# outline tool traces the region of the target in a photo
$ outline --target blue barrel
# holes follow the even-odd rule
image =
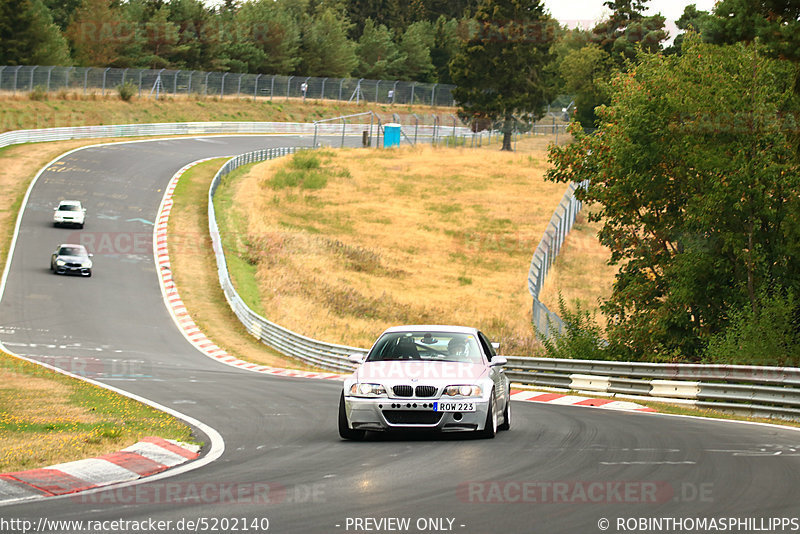
[[[388,123],[384,125],[384,147],[391,147],[400,145],[401,125],[397,123]]]

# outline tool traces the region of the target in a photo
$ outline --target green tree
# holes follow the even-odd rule
[[[322,77],[335,77],[340,78],[349,77],[358,62],[355,50],[356,44],[347,37],[351,24],[343,15],[331,8],[327,7],[322,9],[311,18],[303,32],[302,39],[301,54],[302,58],[300,70],[307,75]]]
[[[608,100],[609,86],[613,64],[608,54],[596,45],[590,44],[582,48],[571,51],[562,60],[559,65],[559,75],[563,81],[562,91],[574,95],[576,118],[584,128],[593,128],[596,124],[597,117],[594,109]]]
[[[355,73],[359,78],[378,79],[387,79],[392,78],[401,71],[406,56],[401,54],[393,39],[391,31],[385,25],[378,25],[371,19],[367,19],[362,35],[357,44],[356,51],[359,61]]]
[[[69,63],[69,52],[66,41],[55,24],[48,9],[40,0],[0,0],[0,65],[65,65]]]
[[[451,84],[452,82],[449,70],[449,63],[458,51],[460,46],[460,39],[458,33],[458,22],[455,18],[448,19],[443,15],[436,19],[434,27],[433,45],[431,46],[430,53],[431,61],[433,65],[437,82]]]
[[[62,32],[66,30],[73,13],[81,4],[81,0],[44,0],[43,3],[50,11],[54,22]]]
[[[433,25],[425,20],[411,23],[400,39],[399,50],[401,55],[405,56],[399,78],[423,82],[434,82],[434,69],[430,52],[434,39]]]
[[[258,0],[245,3],[234,15],[232,30],[227,37],[227,42],[223,43],[224,52],[231,70],[242,72],[261,73],[291,74],[300,61],[300,29],[288,3],[274,2],[270,0]]]
[[[681,53],[682,44],[686,35],[685,31],[691,31],[701,33],[703,28],[707,23],[710,16],[709,12],[696,9],[696,4],[691,4],[686,6],[682,15],[675,23],[678,29],[684,31],[676,36],[672,45],[665,49],[665,53],[671,54],[674,53]]]
[[[555,181],[591,180],[587,190],[578,194],[581,199],[601,207],[589,218],[604,222],[598,237],[611,251],[611,261],[620,266],[611,296],[601,307],[608,318],[608,340],[639,358],[700,358],[710,337],[724,330],[734,309],[746,307],[758,311],[762,292],[800,288],[794,214],[799,212],[800,168],[792,156],[790,137],[797,124],[783,110],[799,108],[791,87],[797,66],[765,57],[763,48],[742,45],[720,46],[705,44],[689,37],[681,56],[642,55],[635,68],[616,77],[611,104],[600,110],[601,126],[596,135],[584,135],[576,128],[574,145],[550,148],[552,167],[547,176]]]
[[[502,120],[504,133],[502,150],[511,150],[511,140],[515,119],[536,120],[542,116],[548,99],[548,83],[544,70],[552,58],[550,51],[556,29],[538,0],[484,0],[478,8],[474,18],[476,30],[451,62],[450,71],[453,82],[457,85],[453,95],[461,109],[460,114],[467,119],[479,119]]]
[[[119,67],[138,66],[127,64],[127,58],[131,56],[125,53],[126,49],[135,45],[138,34],[136,24],[125,20],[120,9],[111,6],[110,0],[83,0],[82,4],[74,12],[66,33],[73,51],[73,57],[77,65],[84,66],[111,67]]]
[[[169,13],[168,20],[178,26],[179,35],[178,48],[173,50],[170,58],[173,65],[179,68],[198,70],[208,70],[213,68],[214,61],[217,59],[225,28],[218,23],[221,18],[217,16],[199,0],[172,0],[168,5]]]
[[[659,14],[645,17],[643,13],[648,0],[608,0],[603,4],[612,10],[612,14],[593,28],[591,40],[612,57],[618,66],[622,67],[626,61],[635,59],[637,50],[641,49],[648,52],[654,52],[660,50],[662,42],[667,39],[668,35],[664,29],[665,18]]]

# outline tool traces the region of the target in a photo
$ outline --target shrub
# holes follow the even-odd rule
[[[800,301],[795,293],[790,290],[763,294],[758,298],[755,310],[750,306],[735,307],[729,313],[729,322],[726,328],[711,337],[705,351],[705,362],[714,363],[778,366],[800,366]]]
[[[556,358],[589,359],[601,360],[614,358],[607,342],[602,335],[602,330],[595,318],[588,310],[583,309],[580,300],[575,300],[575,311],[569,310],[559,291],[559,315],[564,323],[564,330],[560,332],[550,323],[550,336],[544,336],[541,332],[537,332],[548,357]]]
[[[119,95],[120,99],[126,102],[130,102],[132,98],[136,95],[138,91],[138,86],[130,82],[126,82],[117,86],[117,91]]]
[[[30,92],[28,96],[30,100],[37,101],[43,101],[48,99],[48,93],[45,87],[40,85],[36,85]]]

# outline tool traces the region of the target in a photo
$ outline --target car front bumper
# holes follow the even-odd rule
[[[369,398],[345,396],[345,410],[351,428],[355,430],[383,431],[398,430],[423,430],[444,432],[479,431],[484,429],[489,407],[489,401],[468,399],[475,404],[475,412],[434,412],[434,403],[441,399],[379,398]]]
[[[55,269],[56,274],[75,274],[83,276],[91,276],[91,268],[82,267],[60,266],[56,266]]]

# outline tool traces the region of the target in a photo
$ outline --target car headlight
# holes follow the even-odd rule
[[[386,390],[381,384],[365,383],[355,383],[350,387],[349,394],[353,396],[370,397],[386,396]]]
[[[64,266],[66,262],[65,261],[61,259],[57,259],[56,261],[56,265],[59,266]]]
[[[91,268],[92,266],[93,265],[91,260],[86,260],[86,261],[82,263],[82,267],[85,268]]]
[[[446,387],[443,395],[453,397],[457,396],[466,397],[480,397],[482,394],[482,390],[480,386],[474,385],[452,385]]]

